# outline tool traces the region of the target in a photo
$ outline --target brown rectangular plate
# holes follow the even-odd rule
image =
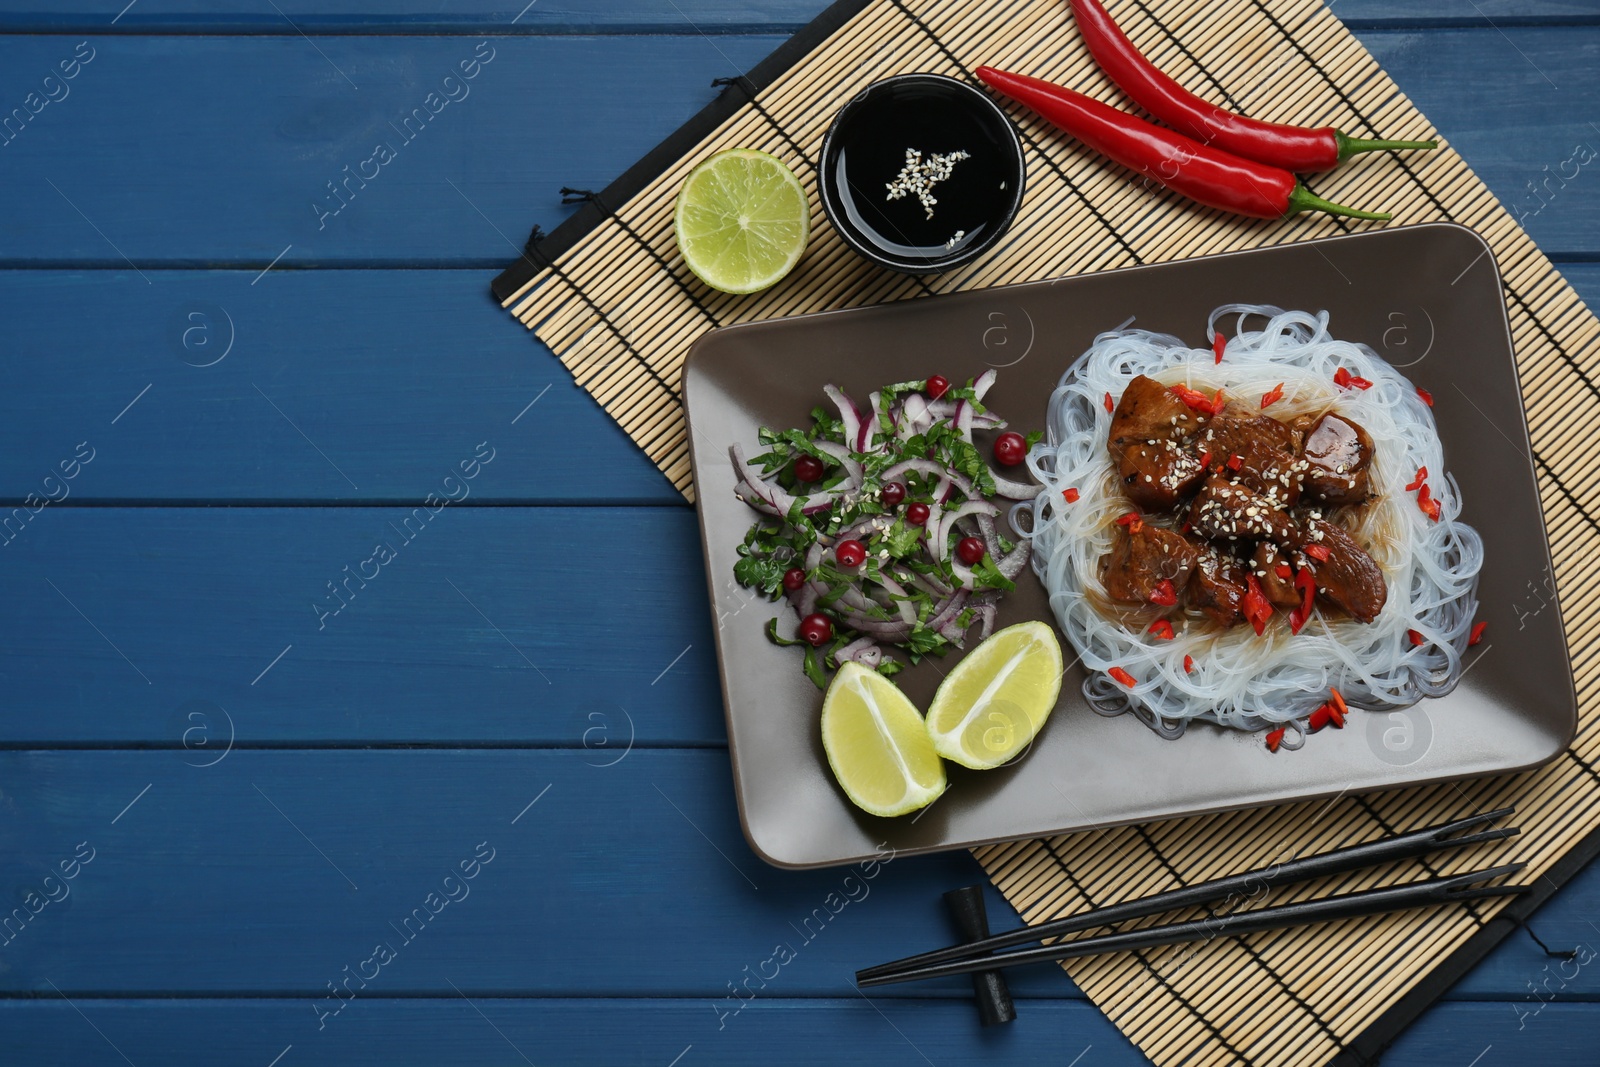
[[[1473,231],[1451,224],[1427,224],[1190,260],[713,330],[694,345],[684,371],[684,394],[737,798],[744,831],[754,851],[774,866],[807,867],[856,862],[882,845],[913,853],[1526,769],[1549,761],[1570,742],[1576,727],[1576,699],[1553,579],[1500,280],[1492,252]],[[1355,712],[1344,731],[1323,730],[1297,752],[1268,753],[1260,736],[1199,724],[1178,741],[1163,741],[1131,717],[1100,718],[1083,701],[1081,668],[1069,668],[1058,705],[1030,752],[1013,765],[984,773],[951,766],[949,792],[916,816],[882,820],[856,810],[835,784],[817,730],[822,694],[801,674],[799,649],[773,646],[762,633],[767,620],[791,609],[764,600],[733,582],[735,551],[755,514],[734,497],[728,447],[736,441],[756,455],[758,427],[804,427],[830,381],[860,399],[878,385],[938,373],[960,382],[997,366],[1000,379],[985,402],[1023,431],[1042,428],[1047,398],[1063,371],[1101,333],[1126,321],[1203,346],[1207,313],[1235,301],[1330,313],[1333,336],[1367,344],[1431,394],[1448,466],[1462,488],[1465,520],[1482,533],[1486,554],[1479,594],[1488,630],[1454,692],[1387,715]],[[1038,580],[1028,570],[1001,604],[998,625],[1053,618]],[[955,655],[904,671],[896,681],[924,709]]]

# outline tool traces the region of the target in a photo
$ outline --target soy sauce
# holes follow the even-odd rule
[[[1016,195],[1016,150],[1010,132],[963,95],[938,81],[909,82],[882,86],[885,92],[842,114],[832,137],[838,146],[832,172],[822,177],[833,185],[843,217],[835,221],[849,228],[861,242],[894,259],[933,261],[958,256],[964,248],[984,240],[1008,213]],[[919,151],[924,162],[937,155],[965,152],[970,157],[954,163],[951,174],[928,189],[935,200],[932,217],[914,192],[890,201],[887,190],[906,166],[908,149]]]

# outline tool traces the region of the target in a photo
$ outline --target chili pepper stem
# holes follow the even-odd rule
[[[1341,163],[1354,154],[1373,151],[1430,150],[1438,148],[1438,141],[1413,141],[1353,138],[1336,131],[1335,136],[1338,149],[1338,159]]]
[[[1387,221],[1393,217],[1388,213],[1374,213],[1346,207],[1324,199],[1311,192],[1301,183],[1297,182],[1289,197],[1285,217],[1309,210],[1315,210],[1341,216],[1374,221]]]

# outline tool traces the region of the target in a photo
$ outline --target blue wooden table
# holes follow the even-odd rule
[[[601,187],[711,98],[710,79],[746,70],[821,8],[821,0],[543,0],[490,3],[138,0],[0,2],[0,497],[0,884],[13,917],[0,925],[0,1065],[671,1064],[807,1062],[1134,1064],[1143,1058],[1056,969],[1018,975],[1019,1022],[980,1033],[962,980],[860,996],[851,972],[945,936],[940,891],[983,879],[966,854],[894,861],[871,872],[771,870],[745,847],[735,815],[693,512],[549,354],[489,300],[488,279],[517,253],[530,225],[560,222],[559,186]],[[1591,0],[1337,0],[1334,7],[1593,304],[1600,307],[1600,7]],[[1583,952],[1562,965],[1521,935],[1499,947],[1395,1045],[1386,1063],[1592,1063],[1600,1012],[1600,869],[1565,888],[1532,924],[1546,943]],[[1016,919],[991,891],[995,922]]]

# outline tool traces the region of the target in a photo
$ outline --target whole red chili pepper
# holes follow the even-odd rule
[[[1197,139],[1243,157],[1296,172],[1328,171],[1356,153],[1378,150],[1435,149],[1438,142],[1353,139],[1331,126],[1314,129],[1261,121],[1221,108],[1189,92],[1142,55],[1097,0],[1070,0],[1085,45],[1100,67],[1134,102],[1160,120]]]
[[[995,90],[1030,108],[1094,150],[1206,206],[1258,218],[1277,219],[1310,209],[1375,221],[1389,220],[1389,214],[1364,212],[1334,204],[1311,193],[1288,170],[1235,156],[1118,110],[1074,91],[1043,80],[980,66],[975,74]]]

